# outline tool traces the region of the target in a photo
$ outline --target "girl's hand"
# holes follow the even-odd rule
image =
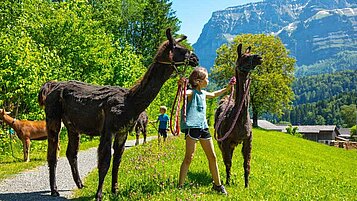
[[[178,85],[182,85],[181,86],[185,84],[187,78],[183,77],[181,77],[178,81]]]

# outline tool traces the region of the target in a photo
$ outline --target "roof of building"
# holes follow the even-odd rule
[[[351,133],[349,128],[341,128],[339,129],[338,130],[338,136],[344,137],[342,136],[347,137],[351,136]]]
[[[335,125],[308,125],[304,126],[297,126],[298,128],[298,132],[301,133],[320,133],[322,131],[334,131],[336,127]]]
[[[292,127],[297,127],[298,129],[297,131],[300,133],[315,133],[317,134],[321,132],[322,131],[334,131],[336,127],[335,125],[303,125],[295,126],[297,125],[292,125]],[[264,129],[269,130],[273,130],[277,131],[286,132],[287,125],[276,125],[266,120],[258,120],[258,126]]]

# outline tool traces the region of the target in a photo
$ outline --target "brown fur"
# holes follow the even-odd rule
[[[250,46],[243,55],[241,52],[242,46],[240,43],[237,50],[238,56],[236,63],[236,78],[237,82],[236,86],[237,90],[235,100],[230,101],[226,98],[222,99],[215,113],[215,125],[222,118],[224,119],[216,131],[218,135],[218,138],[221,138],[230,130],[231,126],[235,126],[234,127],[228,138],[222,141],[218,141],[219,147],[221,151],[226,169],[226,183],[230,184],[230,171],[232,164],[232,160],[234,149],[238,144],[243,143],[242,152],[244,159],[243,167],[244,166],[245,187],[248,187],[249,183],[250,166],[252,143],[252,123],[251,123],[248,110],[249,106],[249,92],[245,100],[243,98],[247,85],[247,80],[249,77],[249,72],[254,69],[257,65],[261,64],[261,57],[257,55],[250,55]],[[243,105],[237,121],[235,125],[233,125],[233,121],[238,111],[238,109],[242,101],[244,101]],[[226,115],[223,118],[223,112],[227,106],[228,108]]]
[[[128,133],[133,126],[140,113],[144,111],[155,98],[165,81],[169,79],[174,70],[172,63],[182,62],[188,60],[191,66],[196,66],[198,63],[198,58],[187,49],[181,46],[177,43],[187,38],[183,37],[175,41],[172,36],[169,28],[166,32],[168,40],[160,47],[152,65],[150,66],[140,82],[130,89],[112,86],[97,86],[76,81],[54,82],[45,83],[41,88],[38,96],[39,104],[45,106],[46,117],[48,133],[48,161],[50,174],[50,181],[51,195],[55,196],[59,196],[56,184],[56,179],[55,175],[57,162],[56,157],[56,147],[58,143],[60,122],[63,121],[68,131],[68,146],[66,154],[70,164],[74,180],[78,188],[82,188],[83,184],[79,176],[77,161],[80,134],[84,133],[91,136],[100,135],[100,143],[98,149],[98,162],[99,182],[96,197],[97,201],[102,199],[102,190],[104,179],[109,169],[112,156],[111,152],[112,138],[114,137],[113,150],[114,148],[112,174],[112,192],[116,193],[118,182],[118,172],[120,163]]]
[[[7,124],[12,128],[14,129],[19,139],[21,140],[23,144],[23,149],[24,159],[25,163],[30,161],[30,148],[31,140],[43,140],[47,139],[47,135],[46,122],[44,121],[37,121],[21,120],[17,120],[8,115],[5,109],[0,109],[0,118]]]

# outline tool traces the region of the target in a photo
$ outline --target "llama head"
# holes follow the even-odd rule
[[[242,51],[242,44],[239,44],[237,50],[238,57],[236,61],[236,67],[239,71],[248,73],[249,72],[253,70],[256,66],[261,64],[262,62],[262,58],[260,55],[254,54],[250,54],[251,47],[249,46],[243,54]]]
[[[179,43],[187,38],[186,36],[183,36],[177,39],[174,39],[171,33],[171,29],[169,27],[166,31],[166,35],[168,40],[163,43],[160,48],[156,56],[155,60],[160,63],[176,65],[176,66],[183,65],[189,65],[194,67],[198,65],[199,58],[198,60],[198,58],[193,52],[186,48],[180,45]]]

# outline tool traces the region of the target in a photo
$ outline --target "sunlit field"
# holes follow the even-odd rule
[[[184,137],[172,137],[166,144],[159,146],[155,140],[143,146],[134,147],[124,152],[119,172],[119,187],[117,195],[111,195],[111,172],[109,171],[104,184],[104,200],[223,200],[355,200],[357,189],[357,150],[345,150],[309,141],[282,133],[254,129],[254,134],[251,167],[250,188],[244,189],[243,170],[242,165],[243,161],[240,153],[241,145],[239,145],[235,151],[231,185],[226,187],[229,194],[228,196],[219,195],[211,190],[212,182],[208,167],[208,163],[201,147],[197,146],[196,154],[190,167],[185,187],[181,189],[177,188],[179,168],[184,156]],[[88,200],[93,199],[97,188],[98,180],[96,169],[85,180],[85,188],[75,191],[75,199],[82,200]],[[220,152],[217,146],[215,148],[218,159],[221,178],[225,182],[225,169]]]

